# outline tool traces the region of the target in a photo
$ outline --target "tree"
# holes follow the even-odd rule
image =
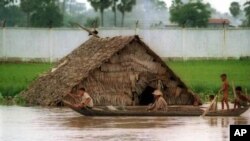
[[[5,7],[13,2],[13,0],[1,0],[0,3],[0,8],[4,8]]]
[[[0,23],[2,23],[2,26],[22,26],[24,21],[23,22],[24,14],[18,6],[13,5],[13,0],[1,0],[0,3]]]
[[[57,4],[58,0],[21,0],[21,7],[23,11],[27,14],[27,26],[32,25],[30,26],[37,27],[56,27],[61,26],[63,21],[63,17],[59,10],[59,8]]]
[[[244,22],[244,26],[250,26],[250,1],[248,1],[244,3],[244,7],[245,5],[244,10],[246,18],[246,20]]]
[[[121,0],[121,1],[118,5],[117,7],[120,12],[121,12],[122,16],[121,26],[123,27],[124,23],[125,13],[127,12],[131,12],[133,7],[136,3],[136,0]]]
[[[237,17],[240,13],[240,6],[238,2],[232,2],[229,9],[231,14],[232,14],[233,17]]]
[[[101,16],[101,26],[104,26],[104,10],[108,8],[109,8],[112,3],[112,0],[88,0],[93,8],[96,10],[94,11],[98,11],[99,9]]]
[[[26,13],[27,26],[30,26],[30,18],[31,12],[32,12],[37,8],[36,1],[36,0],[31,1],[33,0],[21,0],[20,6],[22,10],[22,11]]]
[[[117,15],[117,11],[116,13],[117,9],[117,4],[118,0],[111,0],[113,1],[112,10],[114,13],[114,25],[116,28],[117,24],[116,19]]]
[[[170,8],[170,21],[173,22],[178,23],[179,26],[186,27],[206,27],[209,19],[211,15],[211,11],[209,9],[208,5],[204,4],[200,1],[194,2],[190,2],[186,4],[183,4],[181,0],[174,0]]]
[[[152,0],[154,4],[155,8],[155,10],[160,11],[162,11],[167,10],[167,6],[165,2],[164,1],[156,0]]]

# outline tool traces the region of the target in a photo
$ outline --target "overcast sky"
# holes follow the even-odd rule
[[[229,10],[230,4],[232,1],[236,1],[241,3],[241,4],[245,2],[247,0],[204,0],[204,2],[209,2],[213,8],[214,8],[218,11],[222,13],[226,13],[227,11],[229,14]],[[172,0],[162,0],[166,2],[168,7],[171,5]],[[78,0],[76,1],[83,2],[87,2],[87,0]],[[90,6],[88,3],[87,5],[88,9]]]

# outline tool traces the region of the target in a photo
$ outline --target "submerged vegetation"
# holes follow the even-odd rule
[[[222,73],[227,73],[231,86],[233,81],[236,85],[240,85],[244,88],[244,92],[247,88],[250,92],[250,59],[244,59],[242,60],[200,60],[178,61],[167,61],[168,66],[189,86],[192,90],[200,95],[203,100],[207,100],[207,95],[212,94],[216,94],[221,84],[219,76]],[[19,98],[18,93],[24,89],[43,72],[51,68],[51,64],[45,63],[33,64],[35,63],[2,63],[0,66],[0,104],[4,104],[13,103],[10,99],[14,99],[14,103],[24,105],[25,101],[20,97]],[[231,89],[231,98],[233,95]]]

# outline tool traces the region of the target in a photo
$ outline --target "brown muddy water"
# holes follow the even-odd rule
[[[206,118],[198,117],[85,117],[67,108],[53,108],[31,107],[5,106],[0,106],[0,141],[121,141],[196,141],[229,141],[229,124],[250,124],[250,112],[249,110],[240,117],[204,117]]]

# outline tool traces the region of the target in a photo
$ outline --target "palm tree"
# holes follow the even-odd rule
[[[117,9],[117,4],[118,0],[113,0],[112,10],[114,13],[114,24],[115,28],[117,25],[116,19],[117,15],[117,11],[116,13]]]
[[[121,12],[122,16],[121,26],[123,27],[124,23],[124,21],[125,13],[128,12],[132,11],[132,7],[136,4],[136,0],[121,0],[121,1],[118,5],[117,7],[120,12]]]
[[[99,9],[101,16],[101,26],[105,25],[104,24],[104,19],[103,21],[104,17],[104,10],[108,8],[109,8],[112,3],[112,0],[88,0],[89,3],[90,1],[91,6],[96,10],[94,11],[98,11]]]

